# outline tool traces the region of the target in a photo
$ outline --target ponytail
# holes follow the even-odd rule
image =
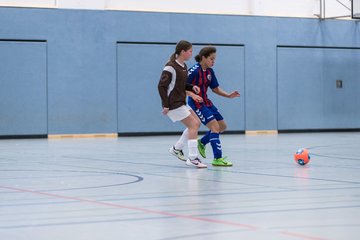
[[[176,59],[177,55],[178,54],[174,53],[170,56],[170,61],[174,61]]]
[[[199,63],[201,60],[201,58],[199,54],[197,55],[196,55],[194,59],[195,59],[195,61]]]
[[[170,61],[174,61],[182,51],[187,51],[192,48],[192,44],[189,42],[185,40],[182,40],[178,42],[175,48],[175,52],[170,56]]]

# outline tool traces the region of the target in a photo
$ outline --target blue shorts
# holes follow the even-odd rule
[[[224,119],[217,109],[214,105],[210,106],[209,107],[203,104],[202,103],[200,109],[196,108],[195,104],[192,104],[189,100],[189,105],[194,111],[197,115],[202,123],[205,125],[210,122],[210,121],[215,120],[219,121]]]

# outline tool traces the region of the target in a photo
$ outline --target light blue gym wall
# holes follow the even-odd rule
[[[46,51],[46,42],[4,42],[0,41],[0,77],[1,81],[0,86],[0,135],[32,135],[47,134],[47,100]]]
[[[149,128],[156,132],[162,132],[179,131],[184,127],[180,124],[173,124],[168,118],[161,115],[161,107],[157,90],[157,83],[163,68],[164,63],[174,51],[174,44],[139,44],[119,43],[118,46],[118,112],[118,128],[119,132],[147,132]],[[224,89],[237,90],[244,92],[244,46],[225,46],[217,46],[217,56],[223,60],[218,62],[216,68],[217,72],[216,75],[219,80],[224,79],[220,84]],[[213,99],[217,106],[227,118],[228,130],[234,130],[244,129],[245,125],[244,102],[242,99],[218,99],[210,90],[209,97]],[[193,52],[198,52],[205,45],[194,45]],[[196,62],[192,60],[187,63],[189,68]],[[130,58],[128,56],[135,56]]]
[[[41,134],[136,132],[157,132],[180,131],[183,127],[179,124],[173,124],[161,114],[160,100],[157,91],[157,85],[162,68],[172,51],[175,41],[186,39],[194,43],[195,54],[204,43],[220,44],[215,69],[221,85],[227,91],[238,89],[241,93],[240,99],[226,99],[212,95],[212,99],[221,110],[229,125],[228,130],[239,131],[247,130],[359,128],[359,67],[360,23],[350,21],[265,17],[131,12],[14,8],[0,8],[0,60],[8,63],[0,65],[1,100],[0,109],[0,135]],[[291,97],[299,93],[299,86],[312,84],[311,91],[304,90],[304,102],[299,97],[294,102]],[[335,89],[335,81],[338,77],[344,81],[344,90]],[[303,119],[295,117],[296,108],[301,108]],[[31,43],[24,40],[40,40]],[[320,47],[337,47],[332,49]],[[7,47],[15,44],[15,48]]]
[[[352,127],[353,128],[360,128],[360,111],[359,107],[360,101],[360,49],[328,48],[284,48],[280,47],[278,51],[278,125],[279,130],[298,129],[330,129],[334,128],[341,129]],[[336,88],[336,80],[343,80],[343,89]]]

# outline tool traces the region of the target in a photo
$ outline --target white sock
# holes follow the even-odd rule
[[[186,128],[183,132],[180,138],[175,145],[174,144],[175,149],[180,150],[182,150],[185,144],[188,140],[188,128]]]
[[[190,160],[193,160],[198,157],[197,143],[197,139],[189,139],[188,142],[188,146],[189,152],[188,157],[189,155]]]

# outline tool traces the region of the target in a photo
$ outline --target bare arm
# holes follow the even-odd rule
[[[219,87],[215,87],[217,88],[212,89],[213,92],[220,96],[226,97],[227,98],[231,98],[240,97],[240,93],[238,91],[234,91],[230,93],[228,93]]]

